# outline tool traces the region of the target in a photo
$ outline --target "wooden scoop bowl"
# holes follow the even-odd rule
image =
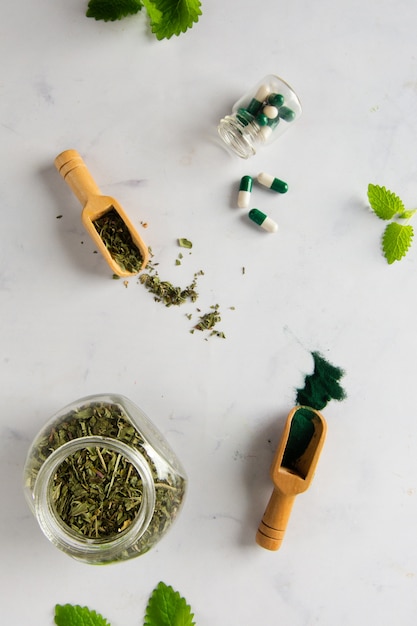
[[[102,195],[99,189],[87,168],[82,158],[76,150],[67,150],[56,156],[55,165],[61,175],[70,187],[82,205],[82,221],[87,231],[112,270],[114,274],[123,277],[131,276],[137,273],[129,271],[121,267],[111,255],[108,249],[94,226],[94,221],[98,219],[111,210],[115,210],[122,220],[129,231],[132,240],[139,252],[142,259],[141,269],[145,268],[149,260],[149,253],[148,249],[120,204],[114,198]]]
[[[270,474],[274,485],[274,489],[257,532],[256,541],[260,546],[269,550],[278,550],[281,546],[294,501],[297,495],[307,490],[312,481],[316,467],[324,442],[327,430],[327,425],[322,415],[316,410],[309,407],[296,406],[288,415],[285,428],[271,466]]]

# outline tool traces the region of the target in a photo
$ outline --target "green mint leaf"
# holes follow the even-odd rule
[[[200,0],[142,0],[150,18],[152,31],[159,40],[166,38],[169,39],[174,35],[178,36],[193,26],[194,23],[198,21],[199,17],[202,13]]]
[[[112,21],[119,20],[128,15],[135,14],[142,8],[142,2],[139,0],[89,0],[88,7],[86,14],[87,17],[91,17],[97,20]]]
[[[82,607],[78,605],[73,605],[68,604],[64,605],[55,605],[55,624],[58,626],[110,626],[109,622],[102,616],[94,611],[91,610],[86,607]]]
[[[387,226],[384,232],[382,244],[384,255],[390,265],[395,261],[401,260],[407,252],[411,244],[414,233],[412,225],[403,225],[393,222]]]
[[[370,184],[368,186],[368,197],[371,207],[379,218],[385,220],[391,219],[398,213],[404,213],[404,206],[402,200],[394,193],[382,186]]]
[[[194,617],[189,606],[184,598],[170,586],[162,582],[159,583],[152,593],[148,602],[145,615],[144,626],[195,626]]]

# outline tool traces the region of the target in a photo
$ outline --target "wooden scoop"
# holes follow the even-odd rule
[[[110,211],[115,210],[129,231],[133,243],[142,258],[141,270],[145,268],[149,259],[149,253],[148,249],[123,209],[115,199],[102,194],[88,170],[82,158],[76,150],[67,150],[56,156],[55,165],[61,175],[70,187],[83,206],[82,215],[82,221],[87,231],[111,268],[114,274],[124,277],[131,276],[137,273],[125,269],[113,258],[96,228],[94,222]]]
[[[257,532],[256,540],[259,545],[269,550],[278,550],[281,545],[294,501],[296,495],[307,490],[312,481],[316,467],[324,442],[327,429],[326,423],[323,417],[317,410],[307,407],[297,406],[289,413],[281,440],[272,463],[270,473],[274,485],[274,489]]]

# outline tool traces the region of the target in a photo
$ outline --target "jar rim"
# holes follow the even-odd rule
[[[148,462],[141,452],[120,441],[104,436],[95,435],[77,438],[67,442],[52,452],[40,468],[34,484],[33,495],[35,513],[41,528],[46,537],[59,548],[68,551],[76,557],[95,556],[108,560],[119,555],[121,551],[129,548],[144,534],[150,523],[155,506],[156,496],[154,483]],[[121,454],[134,466],[142,481],[142,500],[140,508],[129,527],[117,535],[107,539],[97,539],[84,537],[65,524],[56,511],[50,499],[51,483],[58,468],[67,457],[80,450],[94,447],[102,447]]]
[[[221,120],[218,126],[218,133],[227,146],[240,157],[246,159],[252,156],[256,153],[253,143],[248,136],[248,129],[241,124],[232,116],[227,116]]]

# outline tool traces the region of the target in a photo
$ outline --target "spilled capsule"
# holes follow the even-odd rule
[[[251,194],[253,183],[253,177],[246,175],[241,178],[238,195],[237,204],[239,208],[247,208],[250,202]]]
[[[287,183],[264,172],[261,172],[257,177],[258,182],[262,185],[279,193],[285,193],[288,191],[288,187]]]
[[[250,210],[248,215],[251,220],[262,228],[266,231],[272,233],[276,232],[278,229],[278,225],[270,218],[266,214],[262,212],[258,209],[255,208]]]

